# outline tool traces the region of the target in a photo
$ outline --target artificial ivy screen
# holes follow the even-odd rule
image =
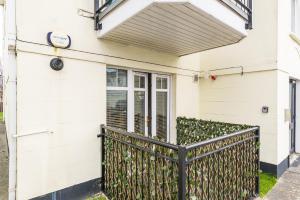
[[[185,182],[185,199],[199,200],[210,199],[243,200],[252,198],[257,194],[258,182],[258,163],[259,159],[257,134],[256,129],[248,129],[245,133],[210,143],[189,150],[183,145],[187,145],[230,134],[249,128],[251,126],[184,118],[180,116],[177,120],[177,141],[178,145],[165,146],[167,143],[162,144],[155,141],[149,141],[144,136],[134,137],[127,135],[120,130],[107,127],[105,133],[105,153],[104,158],[105,187],[104,191],[111,200],[126,199],[146,199],[169,200],[178,199],[178,195],[183,189],[178,186]],[[179,174],[185,174],[185,179],[180,181]],[[180,153],[183,147],[186,151],[186,153],[183,157]],[[185,165],[184,169],[178,165],[184,161]]]
[[[184,145],[192,144],[214,138],[229,134],[246,129],[250,128],[250,126],[248,125],[233,124],[220,122],[209,121],[203,120],[199,120],[194,118],[178,117],[177,120],[177,144]]]

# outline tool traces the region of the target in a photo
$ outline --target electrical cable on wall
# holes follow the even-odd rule
[[[203,70],[199,72],[200,74],[199,78],[206,78],[206,79],[210,78],[212,80],[216,80],[217,76],[222,76],[227,75],[236,74],[238,73],[222,73],[224,74],[212,73],[214,72],[223,71],[225,70],[240,69],[240,72],[237,72],[241,74],[241,76],[244,75],[244,67],[242,66],[235,66],[233,67],[227,67],[214,69],[205,71]]]

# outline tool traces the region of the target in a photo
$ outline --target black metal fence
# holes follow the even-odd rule
[[[256,196],[259,192],[259,127],[252,128],[202,142],[185,146],[175,145],[114,128],[102,125],[100,137],[102,142],[101,148],[102,152],[102,191],[111,199],[175,199],[212,200],[249,199]]]

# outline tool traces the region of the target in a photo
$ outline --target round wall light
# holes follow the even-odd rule
[[[64,66],[64,64],[62,60],[63,59],[57,58],[53,58],[50,62],[50,66],[53,70],[58,71],[62,70]]]

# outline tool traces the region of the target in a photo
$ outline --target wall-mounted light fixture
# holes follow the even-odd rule
[[[53,58],[50,62],[50,66],[53,70],[58,71],[62,70],[64,66],[64,64],[61,58]]]

